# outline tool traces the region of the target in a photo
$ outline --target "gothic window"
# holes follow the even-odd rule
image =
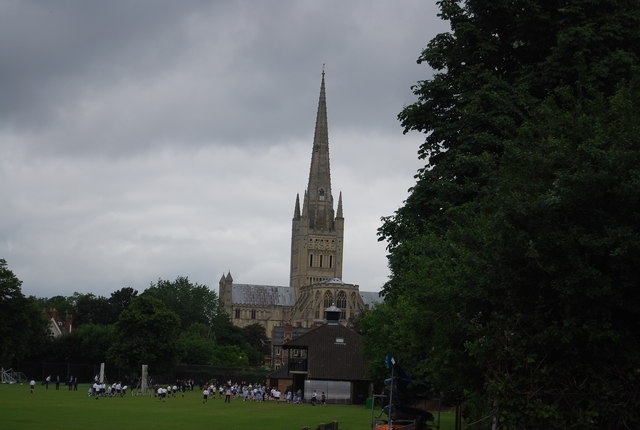
[[[320,255],[319,258],[319,267],[323,267],[323,255]]]
[[[332,291],[326,291],[325,295],[324,296],[324,307],[326,308],[330,307],[333,303],[333,296],[331,292]]]
[[[310,254],[309,257],[309,267],[313,267],[313,254]]]
[[[240,318],[240,309],[235,309],[235,318],[238,319]]]
[[[322,188],[321,187],[318,191],[319,200],[323,201],[324,199],[325,201],[325,190]]]
[[[333,266],[333,257],[331,254],[329,257],[329,268],[332,268]]]
[[[251,319],[256,319],[256,312],[255,310],[251,310]]]
[[[346,295],[344,291],[339,291],[338,296],[337,294],[336,305],[337,307],[343,310],[346,308],[347,304]]]

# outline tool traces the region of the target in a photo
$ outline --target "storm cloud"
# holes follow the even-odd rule
[[[0,255],[23,282],[24,293],[40,296],[69,295],[76,291],[106,295],[127,285],[141,290],[159,278],[172,279],[181,275],[216,289],[219,277],[229,270],[238,282],[288,285],[290,230],[296,193],[303,193],[307,180],[321,72],[325,67],[333,191],[343,191],[345,216],[344,281],[359,284],[363,290],[378,291],[388,276],[384,244],[376,240],[381,217],[389,215],[402,204],[421,164],[416,151],[424,136],[404,134],[396,118],[403,106],[416,100],[409,87],[419,80],[428,78],[432,71],[415,61],[432,36],[448,29],[437,17],[436,3],[416,1],[286,1],[276,2],[222,1],[55,1],[0,1]]]

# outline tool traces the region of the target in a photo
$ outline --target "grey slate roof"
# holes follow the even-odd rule
[[[234,284],[232,286],[232,303],[239,305],[268,306],[293,306],[295,302],[295,292],[293,288],[289,287],[246,284]]]
[[[378,292],[360,291],[360,295],[365,305],[369,307],[370,308],[376,303],[381,303],[384,301],[382,297],[381,298]]]

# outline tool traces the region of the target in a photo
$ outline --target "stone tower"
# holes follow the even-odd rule
[[[292,227],[290,286],[296,288],[296,297],[300,287],[335,278],[342,279],[344,222],[342,204],[342,194],[340,193],[336,212],[334,212],[334,199],[331,186],[327,115],[325,88],[325,74],[323,70],[317,113],[308,185],[304,195],[301,212],[299,193],[296,198]]]

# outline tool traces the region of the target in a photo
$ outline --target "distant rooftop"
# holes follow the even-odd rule
[[[234,283],[232,290],[232,303],[241,305],[244,304],[248,305],[267,306],[293,306],[295,302],[295,292],[293,288],[284,286],[274,286],[247,284],[238,284]]]
[[[383,299],[378,292],[360,291],[359,293],[365,305],[371,308],[374,304],[378,303],[382,303],[384,301]]]

